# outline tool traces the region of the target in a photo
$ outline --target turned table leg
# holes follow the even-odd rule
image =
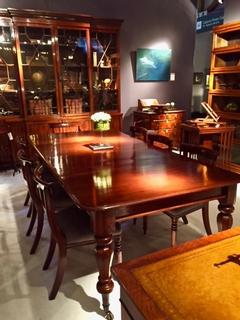
[[[218,206],[218,210],[220,211],[217,217],[218,232],[219,231],[220,231],[228,229],[232,227],[233,221],[232,213],[234,210],[234,206],[232,205],[225,205],[220,203]]]
[[[218,207],[219,213],[217,217],[217,222],[219,232],[220,231],[228,229],[232,227],[233,221],[232,213],[234,210],[234,205],[236,197],[236,193],[237,185],[235,185],[227,187],[226,191],[226,198],[224,199],[219,200],[219,204]]]
[[[102,294],[103,307],[106,314],[106,319],[113,319],[113,315],[109,309],[110,304],[109,303],[109,295],[112,291],[114,286],[112,279],[110,268],[112,262],[113,254],[113,248],[112,244],[113,240],[112,233],[109,229],[111,230],[112,225],[108,221],[104,221],[104,219],[100,222],[100,215],[97,216],[95,223],[96,253],[96,257],[99,274],[97,285],[98,292]]]

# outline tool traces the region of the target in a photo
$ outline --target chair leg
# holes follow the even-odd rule
[[[43,268],[43,270],[47,270],[52,260],[56,246],[56,242],[54,238],[51,235],[51,238],[48,251],[47,256],[44,263]]]
[[[177,233],[177,229],[178,217],[171,217],[171,246],[175,246],[176,245]]]
[[[202,213],[203,221],[206,232],[208,235],[212,234],[211,227],[210,228],[209,213],[209,205],[208,203],[204,205],[202,209]]]
[[[31,217],[32,212],[33,208],[32,202],[31,201],[27,214],[27,218]]]
[[[37,228],[35,237],[32,247],[30,251],[30,254],[34,254],[35,253],[39,243],[42,233],[43,226],[44,220],[44,216],[43,212],[37,212]]]
[[[30,198],[30,195],[28,190],[25,198],[24,205],[25,206],[27,206],[29,202]]]
[[[59,258],[57,271],[53,286],[49,295],[49,300],[51,300],[55,299],[56,295],[57,295],[58,291],[63,279],[66,263],[66,249],[65,247],[63,248],[59,248]]]
[[[184,223],[184,224],[188,224],[188,220],[186,216],[183,216],[182,219]]]
[[[32,231],[36,220],[37,214],[36,210],[33,204],[31,202],[31,205],[29,209],[30,214],[31,218],[28,229],[26,233],[26,236],[29,236],[30,235]]]
[[[145,216],[143,218],[143,230],[144,236],[147,232],[148,226],[148,218],[149,217]]]
[[[133,220],[133,224],[136,225],[137,219],[138,218],[134,218]]]
[[[122,263],[122,242],[121,233],[120,235],[114,236],[114,254],[116,258],[117,262],[118,263]]]

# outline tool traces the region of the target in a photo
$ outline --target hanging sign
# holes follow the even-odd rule
[[[224,7],[220,7],[222,8],[217,9],[212,12],[203,11],[198,14],[198,16],[196,26],[196,32],[204,32],[212,30],[212,28],[218,25],[223,24],[224,20]]]

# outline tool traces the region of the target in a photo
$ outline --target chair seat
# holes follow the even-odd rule
[[[63,209],[57,213],[57,221],[60,227],[66,236],[66,240],[68,244],[72,244],[82,242],[90,242],[95,242],[93,231],[91,227],[91,219],[89,215],[84,211],[72,205],[73,206]]]
[[[78,247],[81,242],[83,246],[87,243],[95,243],[95,239],[92,227],[92,223],[91,218],[89,214],[83,210],[76,207],[77,206],[71,205],[73,206],[63,209],[57,213],[57,220],[60,227],[64,233],[66,237],[66,241],[68,246],[74,246],[75,242]],[[121,235],[121,229],[120,224],[116,223],[116,228],[113,232],[113,236]]]

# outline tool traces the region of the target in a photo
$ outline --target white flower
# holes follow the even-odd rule
[[[107,113],[103,112],[97,112],[91,115],[91,120],[95,122],[104,121],[102,122],[107,122],[111,120],[111,115]]]

